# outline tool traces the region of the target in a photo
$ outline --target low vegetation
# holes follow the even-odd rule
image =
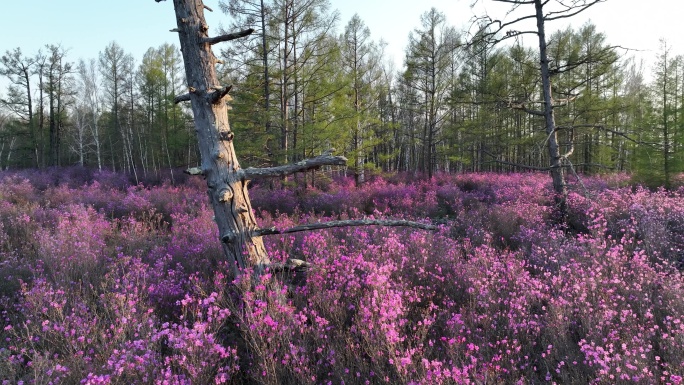
[[[118,174],[81,172],[76,170],[1,174],[0,179],[0,384],[492,384],[681,383],[684,375],[684,189],[653,191],[629,184],[627,176],[593,177],[570,186],[568,225],[558,224],[547,174],[500,174],[438,175],[429,180],[414,181],[408,176],[377,178],[356,189],[353,179],[318,180],[318,187],[269,190],[256,185],[251,192],[261,225],[285,228],[297,223],[343,218],[394,217],[441,224],[438,233],[411,229],[368,227],[337,229],[265,238],[272,259],[302,258],[312,264],[303,283],[275,287],[270,273],[259,282],[230,280],[201,178],[188,180],[182,185],[158,183],[134,185]]]

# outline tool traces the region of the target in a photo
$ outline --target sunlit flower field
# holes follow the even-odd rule
[[[408,175],[377,178],[356,189],[352,180],[319,177],[317,186],[269,190],[267,185],[255,185],[250,192],[261,225],[286,229],[296,224],[350,218],[406,219],[439,225],[439,232],[393,227],[355,227],[264,237],[273,261],[295,258],[311,262],[305,278],[294,284],[279,273],[233,280],[224,261],[203,180],[189,178],[174,186],[156,180],[133,186],[124,175],[78,169],[0,173],[0,384],[324,384],[681,384],[684,370],[684,189],[651,191],[630,184],[627,176],[584,177],[583,186],[572,179],[567,222],[560,221],[554,208],[549,176],[542,174],[492,174],[440,175],[428,180],[415,180]]]

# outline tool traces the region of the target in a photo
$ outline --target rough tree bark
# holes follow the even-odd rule
[[[194,117],[201,158],[200,172],[204,175],[207,181],[209,197],[214,213],[224,251],[233,270],[234,275],[238,276],[244,268],[253,267],[258,274],[271,263],[260,236],[257,232],[258,228],[253,212],[247,189],[247,185],[252,176],[272,176],[273,172],[279,173],[300,171],[304,166],[318,167],[322,165],[340,165],[346,163],[346,158],[327,155],[317,158],[317,161],[277,170],[266,170],[262,173],[255,169],[241,170],[233,145],[234,136],[229,124],[226,102],[231,87],[219,85],[215,69],[217,61],[211,49],[212,44],[228,41],[249,35],[251,30],[213,37],[208,36],[209,29],[205,21],[204,10],[208,9],[201,0],[173,0],[178,27],[171,31],[178,32],[188,84],[188,94],[177,97],[176,101],[190,101]]]
[[[361,220],[339,221],[298,226],[283,230],[258,228],[247,190],[249,180],[280,177],[325,166],[346,166],[347,159],[342,156],[332,156],[332,149],[317,157],[277,167],[240,169],[233,145],[234,133],[230,130],[226,102],[232,99],[228,94],[232,86],[223,86],[218,83],[215,68],[217,62],[210,45],[247,36],[254,31],[249,30],[208,38],[208,28],[204,16],[204,9],[211,10],[203,4],[202,0],[173,0],[177,19],[177,28],[170,31],[179,33],[189,93],[175,97],[175,102],[190,101],[194,117],[201,158],[201,166],[188,169],[186,173],[194,175],[203,175],[207,181],[209,198],[212,205],[219,232],[219,237],[235,277],[239,276],[245,268],[254,268],[255,275],[261,274],[268,266],[272,269],[282,269],[282,264],[272,264],[262,242],[261,235],[293,233],[303,231],[353,226],[402,226],[435,231],[438,227],[409,221],[385,220]],[[297,268],[307,264],[303,261],[294,260]]]

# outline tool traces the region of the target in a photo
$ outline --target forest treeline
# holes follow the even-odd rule
[[[447,24],[444,14],[433,8],[420,16],[420,26],[410,33],[401,70],[384,57],[383,42],[375,40],[358,14],[344,24],[327,0],[223,0],[220,7],[230,20],[229,32],[253,27],[250,37],[221,46],[218,74],[226,84],[233,84],[231,122],[243,166],[277,165],[314,156],[332,148],[349,159],[347,172],[361,182],[367,173],[379,170],[417,172],[429,176],[436,172],[522,171],[549,167],[544,119],[537,111],[542,103],[538,49],[511,38],[507,44],[492,45],[477,36],[487,34],[486,27],[473,36]],[[138,176],[198,164],[198,152],[189,105],[173,103],[176,97],[187,92],[179,48],[168,44],[149,49],[140,62],[114,41],[104,47],[98,58],[73,60],[64,46],[48,45],[38,52],[6,51],[0,59],[0,72],[10,83],[0,94],[0,165],[3,169],[77,164],[126,172]],[[684,165],[684,109],[684,61],[662,41],[653,67],[647,68],[622,48],[609,45],[599,26],[589,24],[560,30],[547,37],[559,140],[576,172],[628,171],[653,183],[668,185]]]

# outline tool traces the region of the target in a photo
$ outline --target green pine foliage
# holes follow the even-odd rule
[[[502,45],[489,45],[491,30],[483,27],[471,37],[451,26],[439,9],[428,10],[414,21],[401,69],[385,57],[382,43],[358,15],[341,21],[328,0],[225,0],[220,7],[229,16],[229,30],[255,28],[253,36],[220,46],[218,72],[222,84],[233,84],[230,119],[242,166],[271,166],[315,156],[331,148],[350,159],[347,168],[339,170],[363,183],[367,173],[406,171],[428,176],[438,172],[506,172],[549,167],[543,118],[537,113],[543,109],[537,50],[521,37]],[[174,98],[188,92],[178,48],[168,44],[149,49],[139,62],[114,41],[104,46],[99,58],[75,64],[63,48],[52,45],[32,55],[16,49],[0,55],[0,75],[8,81],[8,89],[0,91],[0,168],[79,164],[131,173],[140,178],[177,172],[179,167],[198,166],[198,156],[189,103],[175,104]],[[609,43],[600,25],[572,26],[547,34],[555,117],[562,154],[569,154],[563,165],[578,173],[630,172],[636,181],[652,186],[675,187],[684,168],[684,61],[664,42],[651,69]]]

